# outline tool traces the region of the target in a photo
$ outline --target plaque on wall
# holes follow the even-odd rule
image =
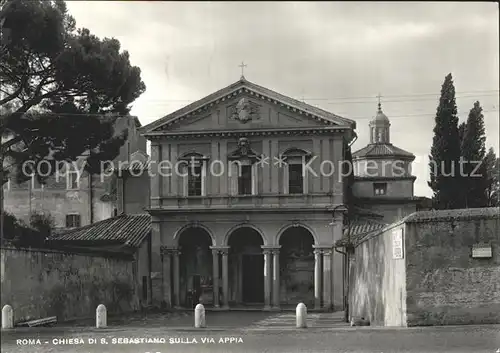
[[[475,258],[491,258],[492,256],[492,246],[488,244],[482,243],[477,243],[479,244],[474,244],[472,248],[472,257]]]
[[[403,251],[403,231],[402,229],[398,229],[393,232],[392,244],[393,246],[393,259],[403,259],[404,256]]]

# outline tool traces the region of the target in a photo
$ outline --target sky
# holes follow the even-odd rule
[[[241,74],[240,62],[246,62],[245,77],[252,82],[356,121],[358,138],[352,149],[357,150],[369,143],[368,124],[376,113],[377,95],[381,95],[382,108],[391,121],[391,143],[416,155],[412,173],[417,177],[415,184],[415,196],[432,196],[427,184],[428,176],[427,160],[432,142],[434,119],[441,86],[447,73],[453,73],[460,121],[464,121],[476,100],[480,101],[484,111],[488,147],[494,147],[499,152],[499,9],[497,3],[465,2],[407,2],[248,2],[68,1],[68,9],[79,27],[85,27],[100,37],[113,37],[119,40],[123,50],[129,51],[131,63],[140,68],[147,88],[145,93],[134,102],[131,113],[138,116],[143,126],[238,80]]]

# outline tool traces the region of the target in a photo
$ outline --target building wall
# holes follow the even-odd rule
[[[382,221],[388,224],[390,224],[401,220],[405,217],[417,211],[415,202],[401,203],[397,203],[393,204],[389,203],[375,203],[374,201],[370,200],[372,202],[363,204],[363,208],[367,209],[384,216]]]
[[[140,307],[136,291],[137,268],[133,261],[85,254],[72,254],[56,251],[23,249],[1,248],[1,306],[7,304],[11,305],[14,311],[15,322],[52,316],[57,316],[59,321],[77,318],[90,318],[95,316],[96,307],[101,303],[105,305],[109,313],[120,313],[136,310]]]
[[[386,178],[399,177],[407,177],[411,176],[412,166],[410,161],[406,160],[402,160],[376,158],[372,159],[354,159],[353,164],[355,175],[361,177],[382,177]]]
[[[54,218],[56,227],[66,227],[66,216],[70,214],[79,214],[82,226],[90,224],[91,216],[91,212],[93,212],[93,221],[96,222],[111,217],[115,206],[113,202],[100,201],[100,199],[108,190],[106,182],[101,182],[100,176],[94,176],[92,188],[93,202],[93,210],[91,210],[90,205],[91,192],[89,186],[89,179],[87,174],[83,174],[80,178],[80,184],[78,189],[72,190],[67,188],[66,176],[54,177],[48,179],[43,187],[39,189],[34,189],[30,187],[31,181],[20,184],[10,182],[8,187],[4,188],[4,206],[6,211],[16,216],[17,218],[29,223],[29,217],[32,212],[36,212],[49,213]]]
[[[12,181],[4,185],[5,195],[4,206],[6,211],[29,223],[30,213],[35,211],[42,212],[48,212],[54,217],[57,227],[66,227],[66,214],[79,214],[82,226],[112,217],[117,206],[115,201],[102,201],[101,197],[105,194],[111,192],[114,186],[110,177],[105,175],[93,177],[92,193],[89,187],[89,179],[85,172],[81,174],[79,188],[74,190],[68,190],[66,176],[62,174],[58,177],[49,178],[43,188],[39,190],[31,190],[28,186],[29,182],[18,185]],[[128,130],[128,139],[120,149],[119,155],[115,158],[115,162],[128,160],[130,154],[138,150],[146,151],[146,139],[139,134],[135,116],[119,117],[115,124],[115,133],[119,133],[124,129]],[[82,160],[75,162],[78,170],[82,171]],[[92,210],[93,214],[91,218],[91,202],[93,205]],[[90,200],[92,195],[92,203]]]
[[[128,161],[129,156],[133,153],[139,150],[146,152],[146,140],[144,136],[140,135],[138,130],[139,126],[137,126],[136,117],[130,116],[120,117],[116,120],[115,125],[115,133],[120,133],[124,130],[128,130],[128,138],[124,145],[121,147],[119,155],[115,159],[115,161]]]
[[[263,154],[270,158],[270,165],[265,165],[257,170],[258,188],[258,193],[262,195],[285,194],[283,170],[274,164],[273,157],[277,157],[287,149],[293,147],[300,148],[311,152],[317,158],[310,164],[316,174],[308,173],[308,193],[314,194],[342,193],[342,183],[337,166],[342,159],[343,149],[342,135],[338,136],[324,137],[313,136],[309,137],[289,137],[249,138],[251,148],[258,154]],[[162,142],[157,153],[162,153],[158,156],[158,160],[169,161],[174,165],[180,156],[193,151],[211,157],[207,164],[206,188],[208,197],[217,196],[229,196],[231,192],[231,177],[228,171],[229,165],[227,161],[228,154],[236,150],[238,142],[237,138],[215,140],[208,138],[200,138],[195,140],[178,142]],[[170,176],[164,176],[157,179],[153,178],[152,189],[156,181],[161,184],[161,192],[162,204],[166,206],[177,205],[177,197],[185,197],[184,185],[187,179],[174,173]],[[331,169],[325,163],[324,167],[325,174],[320,173],[320,168],[322,160],[333,161],[335,168],[333,175],[323,175],[329,174]],[[210,173],[210,166],[213,166],[214,173]],[[218,163],[214,161],[222,161],[223,167]]]
[[[468,218],[466,214],[454,221],[439,219],[407,224],[406,248],[408,325],[443,325],[500,323],[500,221],[497,210],[497,218]],[[478,242],[489,242],[492,246],[492,258],[488,259],[471,258],[471,247]]]
[[[349,302],[350,316],[358,319],[362,317],[369,320],[371,325],[390,326],[406,326],[406,284],[405,279],[406,271],[404,259],[394,259],[393,254],[393,245],[392,241],[394,232],[403,231],[404,224],[399,224],[385,229],[384,231],[359,245],[352,256],[350,262],[349,295]],[[403,233],[403,240],[406,235]]]
[[[375,197],[379,199],[383,199],[391,197],[410,197],[414,195],[414,178],[410,179],[385,179],[357,179],[353,186],[353,190],[354,196],[359,197]],[[374,183],[387,183],[387,191],[385,195],[374,195]]]
[[[148,208],[150,204],[150,178],[147,171],[137,173],[137,177],[124,172],[118,180],[118,188],[117,199],[119,203],[118,209],[118,213],[134,214],[143,213],[145,212],[145,208]]]

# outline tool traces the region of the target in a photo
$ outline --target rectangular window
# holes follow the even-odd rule
[[[289,164],[288,166],[289,178],[288,182],[289,186],[289,194],[303,194],[304,192],[304,185],[303,168],[302,164]]]
[[[74,190],[79,189],[79,181],[80,183],[79,176],[79,172],[77,171],[68,171],[67,176],[67,189],[70,190]]]
[[[188,169],[188,196],[201,196],[202,194],[202,170],[201,166],[189,166]]]
[[[69,228],[74,228],[79,227],[81,226],[81,222],[80,215],[78,214],[70,214],[66,215],[66,227]]]
[[[385,195],[387,191],[387,183],[374,183],[373,185],[374,191],[374,195],[378,196],[381,195]]]
[[[238,194],[241,195],[251,195],[252,193],[252,166],[250,165],[242,165],[240,175],[238,175]]]

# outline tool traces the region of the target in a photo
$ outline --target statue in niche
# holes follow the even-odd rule
[[[240,138],[238,142],[238,145],[240,153],[243,156],[247,156],[249,151],[249,142],[247,138]]]
[[[233,109],[231,116],[231,119],[240,121],[241,123],[245,123],[251,120],[255,119],[259,119],[258,110],[258,105],[251,103],[247,98],[241,98]]]

